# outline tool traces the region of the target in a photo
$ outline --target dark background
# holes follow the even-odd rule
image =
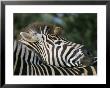
[[[73,42],[83,44],[92,52],[94,56],[97,56],[97,14],[95,13],[81,13],[79,14],[75,13],[71,14],[67,13],[41,13],[43,14],[37,13],[14,13],[14,39],[16,39],[19,34],[20,31],[25,27],[31,23],[38,21],[39,22],[44,22],[54,24],[61,25],[64,29],[64,37],[69,40]]]

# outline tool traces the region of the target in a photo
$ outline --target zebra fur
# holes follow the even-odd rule
[[[28,27],[27,28],[28,30],[24,32],[20,32],[21,38],[19,41],[26,45],[31,47],[32,48],[37,52],[35,53],[39,53],[43,61],[45,61],[47,64],[52,65],[59,67],[80,67],[85,66],[85,67],[90,65],[94,63],[94,58],[85,47],[84,45],[79,44],[70,42],[62,38],[61,37],[61,36],[50,33],[49,34],[50,29],[49,29],[48,25],[43,25],[43,28],[41,24],[40,26],[36,24]]]
[[[14,50],[13,48],[14,54],[14,75],[96,75],[97,72],[96,65],[95,66],[81,67],[80,68],[76,67],[72,68],[64,67],[59,67],[46,64],[43,62],[42,62],[40,57],[33,51],[25,45],[15,40],[14,43]]]

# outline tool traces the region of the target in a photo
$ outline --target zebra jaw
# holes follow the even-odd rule
[[[35,42],[39,40],[37,36],[30,34],[32,33],[20,32],[21,40],[23,40],[29,42]]]

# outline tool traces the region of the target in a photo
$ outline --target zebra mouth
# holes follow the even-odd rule
[[[90,66],[97,62],[97,60],[85,60],[81,61],[82,68],[83,67],[85,67]]]

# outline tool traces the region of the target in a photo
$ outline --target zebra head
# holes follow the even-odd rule
[[[33,49],[38,53],[39,53],[43,60],[44,61],[48,64],[57,66],[68,67],[66,66],[71,67],[77,66],[81,67],[84,66],[88,66],[93,63],[93,58],[91,57],[92,56],[87,54],[89,53],[85,50],[84,45],[73,43],[66,40],[62,38],[61,38],[60,34],[61,35],[62,28],[59,27],[54,25],[53,26],[47,25],[41,24],[43,25],[39,25],[33,24],[35,25],[32,25],[26,28],[29,29],[25,32],[22,32],[20,33],[21,37],[20,42],[24,43],[25,44]]]

